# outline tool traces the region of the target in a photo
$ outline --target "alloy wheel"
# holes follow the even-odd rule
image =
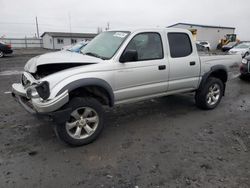
[[[221,92],[220,87],[216,82],[215,84],[214,84],[209,87],[209,91],[206,98],[207,100],[207,104],[209,104],[211,106],[215,105],[215,104],[219,101]]]
[[[73,111],[70,116],[71,116],[69,121],[66,122],[66,128],[68,135],[75,139],[85,139],[92,135],[94,133],[98,126],[99,122],[99,117],[96,111],[93,109],[89,107],[82,107]]]

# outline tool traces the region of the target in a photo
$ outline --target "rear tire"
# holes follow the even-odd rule
[[[59,138],[65,142],[73,146],[80,146],[88,144],[96,140],[102,131],[104,126],[103,123],[104,111],[101,104],[96,99],[88,97],[81,98],[77,97],[72,99],[65,108],[71,108],[70,117],[65,123],[57,124],[55,128],[56,133]]]
[[[196,93],[195,98],[196,104],[199,108],[203,109],[208,110],[214,109],[220,102],[224,92],[224,86],[223,82],[219,79],[218,78],[210,77],[206,82],[203,87],[199,89]]]
[[[238,77],[242,80],[245,81],[249,80],[250,76],[250,75],[246,75],[242,74]]]

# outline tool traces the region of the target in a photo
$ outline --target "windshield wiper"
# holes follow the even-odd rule
[[[87,55],[99,58],[103,60],[107,59],[106,58],[99,55],[95,53],[89,52],[88,52],[83,55]]]

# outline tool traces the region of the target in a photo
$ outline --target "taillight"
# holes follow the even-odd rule
[[[10,48],[11,48],[11,44],[7,44],[7,47]]]

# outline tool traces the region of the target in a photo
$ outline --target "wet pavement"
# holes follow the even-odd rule
[[[45,51],[20,50],[14,56],[0,59],[0,153],[0,187],[87,187],[125,187],[141,188],[148,187],[238,187],[246,188],[250,186],[250,81],[242,81],[237,78],[228,82],[225,96],[218,107],[211,111],[202,111],[195,106],[193,94],[184,94],[160,98],[132,104],[122,105],[115,108],[106,110],[106,126],[100,137],[93,143],[86,146],[74,148],[68,146],[57,139],[53,131],[53,123],[39,120],[24,111],[12,98],[10,92],[12,83],[20,81],[20,74],[26,61],[30,58]]]

